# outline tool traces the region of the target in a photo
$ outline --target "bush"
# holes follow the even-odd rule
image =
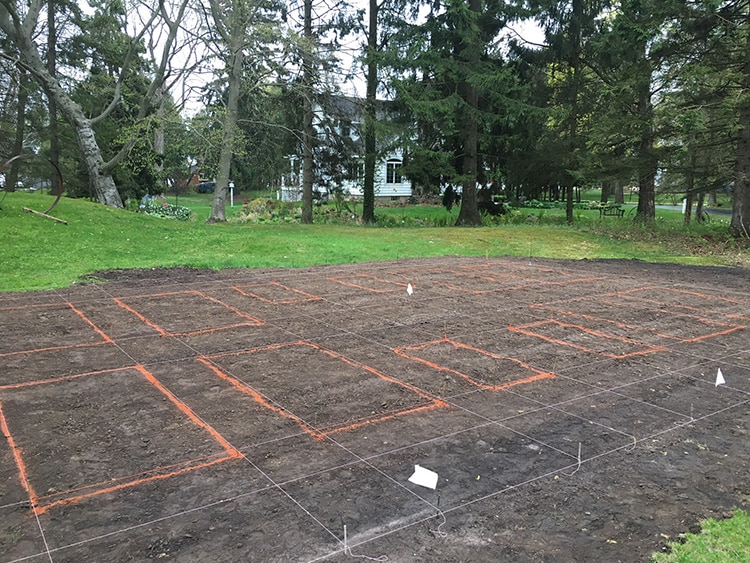
[[[147,196],[142,201],[137,210],[138,212],[160,217],[165,218],[174,219],[182,221],[187,221],[191,219],[192,213],[189,208],[170,204],[164,201],[160,202],[155,201]]]

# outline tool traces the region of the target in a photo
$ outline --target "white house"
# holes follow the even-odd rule
[[[337,190],[350,197],[362,197],[364,181],[364,162],[361,129],[363,122],[364,100],[350,97],[332,97],[316,106],[314,121],[318,142],[315,153],[313,190],[323,195]],[[397,148],[383,150],[384,143],[380,142],[382,156],[376,161],[375,180],[375,199],[400,200],[412,196],[412,182],[400,174],[403,163],[403,152]],[[290,169],[281,180],[277,198],[287,201],[300,201],[302,194],[301,155],[289,155]],[[386,112],[378,111],[378,119],[387,119]]]

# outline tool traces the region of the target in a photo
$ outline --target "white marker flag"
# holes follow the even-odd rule
[[[715,387],[725,384],[725,380],[722,372],[720,368],[719,367],[716,378]]]
[[[407,292],[410,297],[413,293],[413,288],[411,284],[409,283],[407,286]]]
[[[435,490],[436,488],[438,480],[438,475],[437,473],[415,464],[414,472],[408,480],[413,483],[422,486]]]

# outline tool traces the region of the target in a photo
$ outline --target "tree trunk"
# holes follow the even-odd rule
[[[615,203],[621,205],[625,203],[624,198],[624,190],[622,185],[619,180],[615,180],[614,193]]]
[[[78,104],[70,98],[53,76],[49,74],[31,37],[31,29],[27,32],[25,24],[20,33],[16,27],[3,26],[3,30],[19,49],[25,65],[35,79],[50,97],[54,99],[57,107],[74,130],[77,142],[87,169],[93,192],[100,203],[113,207],[122,208],[123,204],[111,173],[104,170],[104,162],[101,150],[97,143],[91,120],[86,117]]]
[[[692,208],[693,196],[692,192],[688,190],[685,195],[685,205],[684,222],[687,226],[691,222]]]
[[[219,158],[219,165],[211,212],[208,223],[225,222],[226,218],[225,208],[231,165],[236,142],[239,101],[244,62],[244,54],[241,46],[231,45],[232,53],[228,70],[227,85],[227,104],[223,127],[223,140]]]
[[[305,41],[302,57],[303,61],[303,153],[302,212],[301,223],[308,224],[313,224],[313,173],[314,169],[313,156],[313,145],[315,134],[313,123],[314,112],[313,103],[313,65],[312,0],[304,0],[304,12],[303,33]]]
[[[655,155],[653,125],[653,108],[651,100],[650,83],[650,65],[644,63],[643,75],[640,79],[638,110],[641,130],[638,148],[638,178],[639,196],[636,217],[636,221],[643,223],[652,223],[655,219],[655,181],[658,163]]]
[[[367,79],[364,124],[365,160],[363,195],[363,207],[362,220],[364,224],[375,223],[375,175],[376,153],[376,136],[375,127],[376,117],[377,71],[377,63],[375,57],[377,46],[377,27],[378,5],[377,0],[369,0],[369,20],[367,58]]]
[[[704,203],[705,199],[705,194],[706,193],[702,192],[698,194],[695,218],[697,222],[702,222],[703,220]]]
[[[464,76],[460,88],[464,104],[461,122],[464,128],[462,134],[463,153],[462,158],[462,174],[463,178],[462,187],[461,204],[456,226],[480,226],[482,222],[478,207],[477,194],[478,146],[478,130],[477,113],[479,96],[476,88],[470,82],[468,76]],[[473,70],[480,61],[481,49],[478,29],[474,28],[470,37],[465,37],[466,46],[462,55],[466,75]],[[478,15],[481,11],[481,0],[469,0],[470,11]]]
[[[16,122],[16,126],[13,147],[13,156],[23,154],[24,148],[24,144],[26,117],[26,107],[28,100],[28,76],[24,68],[19,68],[18,78]],[[19,178],[20,158],[11,163],[6,180],[6,191],[15,191]]]
[[[735,161],[735,175],[733,191],[733,203],[730,227],[734,235],[739,237],[750,238],[750,101],[745,95],[739,109],[739,129]],[[750,91],[750,35],[747,36],[744,50],[745,56],[743,70],[743,88],[744,92]]]
[[[50,149],[49,158],[56,170],[60,170],[60,158],[61,150],[58,132],[57,113],[57,105],[54,97],[48,95]],[[48,16],[47,69],[50,76],[56,77],[56,52],[57,38],[55,16],[55,2],[48,2]],[[51,175],[51,187],[50,194],[58,196],[62,188],[61,184],[62,180],[55,171]]]

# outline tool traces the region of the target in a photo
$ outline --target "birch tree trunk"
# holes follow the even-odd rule
[[[8,13],[0,15],[0,27],[17,48],[22,58],[24,66],[54,101],[60,111],[75,131],[76,139],[88,172],[93,191],[99,202],[109,206],[123,208],[122,200],[110,172],[104,172],[104,162],[100,148],[97,143],[91,121],[84,115],[80,106],[70,98],[57,81],[48,71],[32,38],[42,2],[32,2],[24,19],[11,18]]]
[[[212,205],[211,214],[207,223],[226,222],[226,214],[225,210],[231,165],[234,151],[237,126],[241,82],[243,73],[244,55],[241,45],[235,47],[232,52],[227,80],[227,104],[224,119],[222,135],[223,139],[219,159],[218,172]]]

